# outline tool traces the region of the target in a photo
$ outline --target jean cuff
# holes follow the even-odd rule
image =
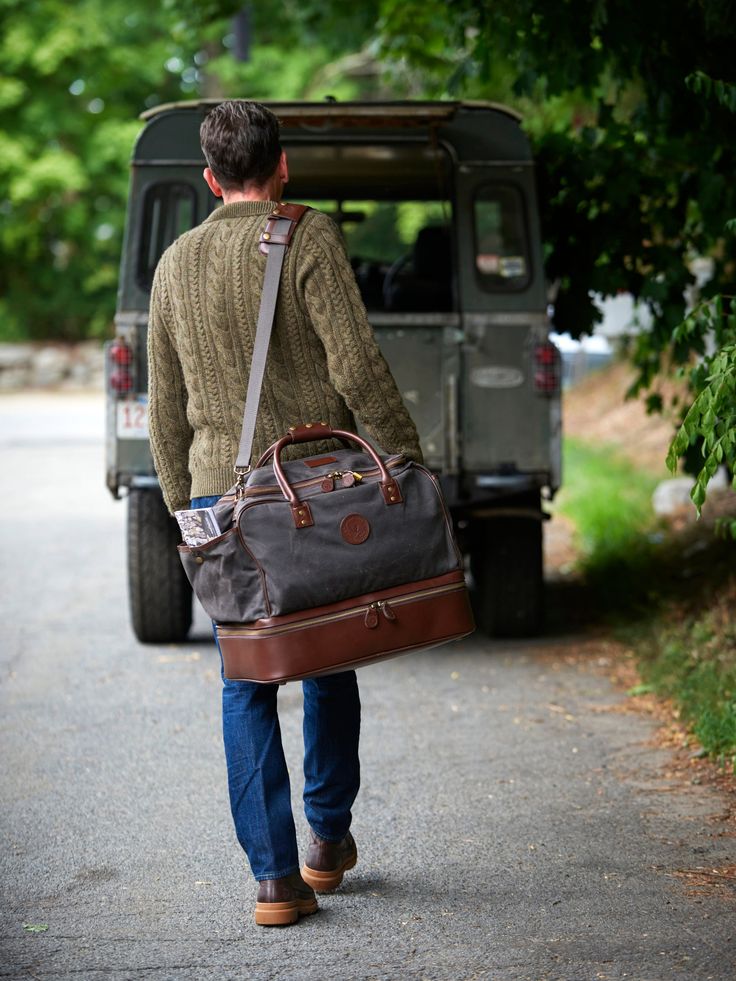
[[[340,843],[347,835],[349,828],[342,834],[338,836],[328,835],[324,834],[320,831],[310,824],[310,828],[315,835],[323,841],[335,844]]]
[[[283,878],[301,870],[298,864],[289,868],[285,871],[270,872],[254,876],[257,882],[266,880]]]

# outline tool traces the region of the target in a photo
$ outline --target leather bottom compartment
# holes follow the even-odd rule
[[[443,576],[385,590],[311,610],[244,624],[219,624],[216,628],[226,679],[272,683],[334,673],[443,643],[467,635],[475,629],[462,571],[456,571]]]

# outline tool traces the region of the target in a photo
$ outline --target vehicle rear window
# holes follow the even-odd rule
[[[452,255],[450,229],[451,216],[449,201],[413,200],[391,201],[382,200],[338,201],[313,200],[311,204],[330,215],[341,228],[364,302],[370,312],[444,312],[454,309]]]
[[[194,187],[184,182],[169,182],[151,184],[146,190],[143,200],[142,217],[138,250],[138,260],[136,280],[141,289],[150,292],[156,266],[163,252],[180,235],[193,227],[197,222],[197,196]]]
[[[530,278],[529,253],[523,197],[518,188],[508,184],[489,183],[482,186],[475,195],[474,204],[475,246],[475,260],[476,274],[483,288],[494,291],[519,290],[526,288]]]

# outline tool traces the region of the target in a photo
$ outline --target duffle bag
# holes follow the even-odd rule
[[[215,624],[226,678],[259,681],[282,681],[334,672],[454,639],[472,632],[473,624],[460,556],[439,482],[427,469],[401,456],[380,457],[370,444],[357,435],[318,423],[295,427],[271,447],[240,487],[235,487],[213,507],[223,534],[200,546],[179,545],[180,555],[193,589]],[[282,463],[281,450],[292,443],[335,438],[356,444],[359,451],[348,449]]]
[[[220,533],[200,544],[179,546],[180,557],[196,595],[214,622],[226,679],[279,682],[337,672],[465,636],[474,629],[462,563],[439,481],[428,469],[400,455],[381,457],[370,443],[356,434],[321,423],[297,424],[269,448],[251,470],[250,459],[256,417],[285,249],[305,208],[281,204],[272,214],[261,237],[261,248],[268,256],[233,488],[212,509]],[[284,462],[281,451],[291,444],[337,439],[347,448]]]

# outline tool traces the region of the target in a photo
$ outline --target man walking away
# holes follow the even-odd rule
[[[212,505],[232,484],[266,260],[257,245],[269,213],[280,202],[288,177],[288,160],[280,145],[278,120],[269,110],[253,101],[222,102],[205,117],[200,130],[207,185],[224,203],[199,226],[179,237],[160,259],[152,288],[148,341],[151,450],[169,511]],[[360,700],[354,671],[304,681],[304,807],[311,834],[301,873],[277,708],[278,685],[223,680],[223,730],[231,807],[237,835],[259,883],[254,919],[261,925],[284,925],[318,910],[314,891],[332,891],[357,861],[357,850],[349,829],[359,784]],[[372,333],[339,230],[328,216],[311,209],[303,216],[286,255],[253,446],[253,460],[294,424],[322,419],[335,428],[354,430],[356,415],[383,451],[422,460],[417,433]],[[290,447],[291,457],[330,450],[330,444]]]

